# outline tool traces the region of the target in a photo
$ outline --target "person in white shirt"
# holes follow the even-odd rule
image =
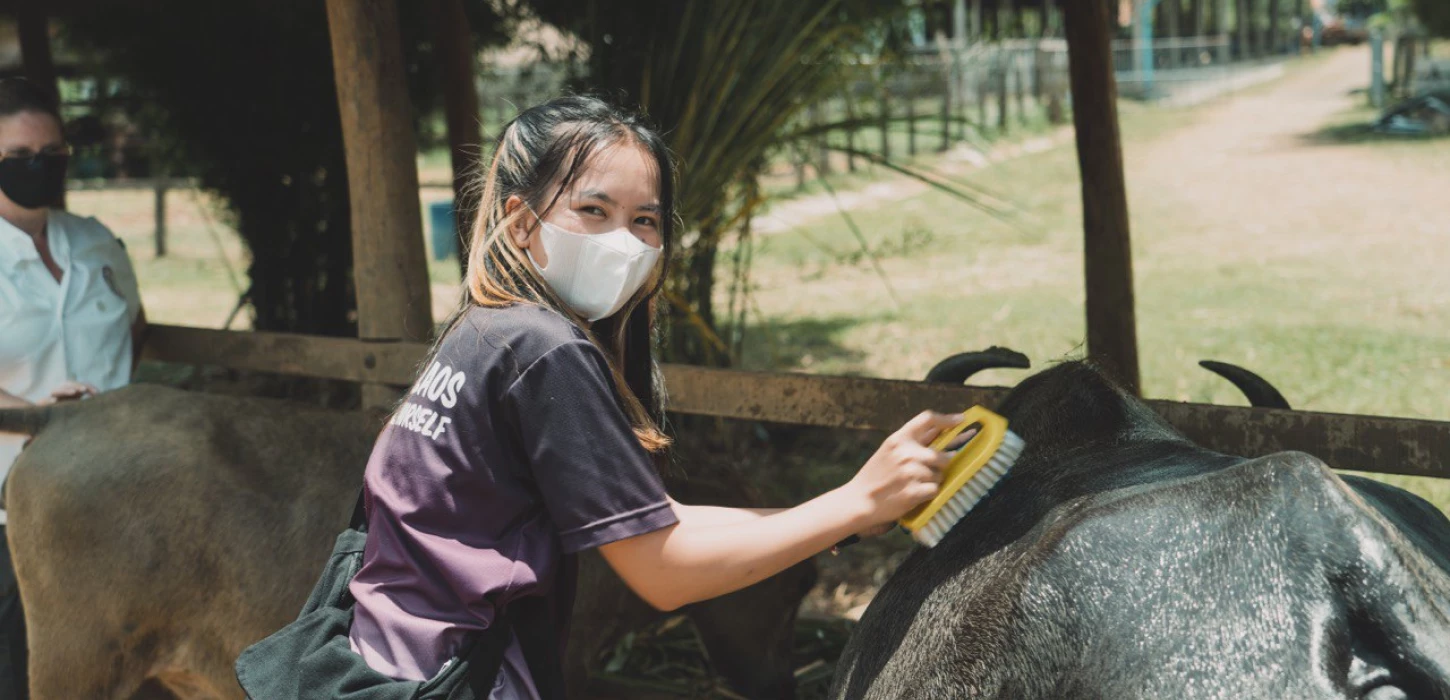
[[[145,322],[133,269],[122,243],[100,222],[48,207],[60,201],[71,148],[65,142],[57,102],[44,90],[22,78],[0,79],[0,407],[13,407],[75,399],[127,385],[134,370]],[[7,545],[0,548],[0,699],[27,697],[23,616]],[[25,436],[0,433],[0,479],[4,478],[23,447]],[[4,541],[4,511],[0,508],[0,544]]]

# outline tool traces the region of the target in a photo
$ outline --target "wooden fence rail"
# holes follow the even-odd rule
[[[662,371],[670,396],[670,410],[679,413],[862,430],[893,430],[922,409],[957,410],[973,404],[994,405],[1009,391],[1005,388],[939,385],[913,381],[714,369],[666,364]],[[1251,457],[1292,449],[1314,454],[1334,467],[1384,473],[1450,478],[1450,422],[1254,408],[1149,400],[1150,406],[1191,439],[1213,450]],[[153,324],[142,357],[149,360],[403,386],[409,385],[428,346],[411,342],[377,342],[279,333],[226,331]]]

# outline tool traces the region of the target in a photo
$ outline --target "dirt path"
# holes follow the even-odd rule
[[[1362,104],[1363,96],[1352,92],[1368,82],[1369,51],[1362,48],[1340,50],[1320,63],[1292,73],[1269,88],[1226,99],[1186,127],[1153,142],[1126,150],[1125,159],[1132,208],[1176,207],[1189,226],[1175,231],[1133,231],[1134,238],[1148,249],[1148,261],[1161,254],[1188,253],[1211,245],[1219,255],[1262,264],[1271,259],[1335,251],[1347,256],[1374,247],[1377,263],[1416,265],[1416,254],[1446,246],[1447,210],[1444,193],[1450,192],[1450,163],[1436,171],[1398,158],[1396,148],[1421,148],[1418,144],[1375,145],[1336,143],[1315,135],[1334,116]]]

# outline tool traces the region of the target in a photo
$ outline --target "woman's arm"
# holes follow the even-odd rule
[[[686,505],[669,498],[672,509],[681,523],[686,521],[702,525],[730,525],[754,521],[787,510],[782,508],[744,508],[694,505]]]
[[[600,552],[631,589],[653,606],[667,610],[735,591],[763,580],[830,547],[842,539],[892,521],[936,494],[947,457],[926,446],[940,431],[958,423],[960,416],[922,413],[889,438],[850,483],[796,507],[775,512],[691,506],[676,509],[678,525],[601,546]]]

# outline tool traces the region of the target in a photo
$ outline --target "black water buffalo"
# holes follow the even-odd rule
[[[1450,698],[1450,521],[1424,500],[1389,485],[1335,473],[1312,455],[1287,452],[1252,460],[1208,451],[1184,439],[1140,401],[1128,396],[1087,363],[1065,363],[1023,381],[998,407],[1028,446],[1008,476],[933,549],[916,550],[878,592],[841,657],[831,693],[832,698],[1175,698]]]
[[[320,572],[336,533],[345,526],[380,419],[357,412],[326,411],[284,401],[187,392],[153,385],[136,385],[51,409],[0,410],[0,430],[38,435],[13,467],[6,489],[10,542],[29,630],[31,695],[38,700],[124,698],[165,689],[182,698],[240,698],[232,664],[240,650],[295,618]],[[753,698],[786,698],[794,696],[793,627],[797,606],[814,582],[815,568],[807,563],[732,595],[686,607],[717,670],[743,694]],[[596,553],[583,557],[566,669],[572,692],[580,691],[597,656],[619,633],[663,616],[628,591]],[[671,493],[682,500],[744,505],[742,495],[700,483],[666,477]]]

